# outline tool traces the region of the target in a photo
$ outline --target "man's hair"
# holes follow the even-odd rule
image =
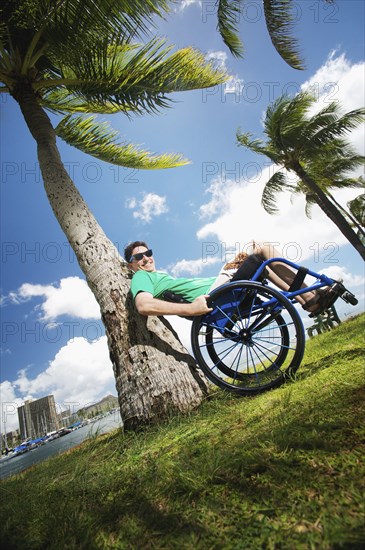
[[[127,262],[129,262],[132,255],[132,253],[133,249],[137,247],[142,246],[148,249],[148,245],[143,241],[135,241],[130,243],[125,247],[124,252],[124,257]]]

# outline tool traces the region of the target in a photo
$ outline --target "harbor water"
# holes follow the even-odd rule
[[[19,473],[33,465],[78,445],[85,440],[100,434],[106,433],[123,425],[119,411],[115,411],[113,414],[109,414],[66,435],[48,442],[36,448],[18,456],[8,457],[0,460],[0,479],[4,479],[15,474]]]

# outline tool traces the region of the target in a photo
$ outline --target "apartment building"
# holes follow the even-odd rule
[[[42,436],[46,433],[59,429],[60,425],[58,416],[56,410],[55,400],[53,395],[49,395],[36,400],[31,400],[25,401],[24,405],[18,408],[18,415],[20,432],[22,440],[29,438],[33,439]]]

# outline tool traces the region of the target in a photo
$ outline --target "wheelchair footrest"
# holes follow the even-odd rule
[[[354,295],[346,289],[344,285],[339,281],[335,281],[330,287],[329,291],[325,296],[323,300],[322,307],[317,311],[308,315],[313,318],[327,310],[332,307],[338,298],[341,297],[344,301],[353,305],[357,305],[358,301]]]
[[[333,288],[337,285],[338,285],[335,291],[345,302],[350,304],[352,305],[356,305],[358,304],[358,300],[355,295],[346,289],[343,284],[339,282],[340,283],[335,283],[332,288]]]

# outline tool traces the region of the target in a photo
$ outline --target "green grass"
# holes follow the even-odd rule
[[[124,434],[120,431],[98,437],[61,456],[53,458],[1,483],[1,541],[6,549],[198,549],[359,550],[365,547],[365,496],[364,492],[365,420],[364,315],[346,322],[332,331],[314,338],[308,342],[305,358],[295,380],[276,390],[251,398],[234,398],[219,392],[192,415],[173,419],[161,426],[150,428],[138,434]]]

